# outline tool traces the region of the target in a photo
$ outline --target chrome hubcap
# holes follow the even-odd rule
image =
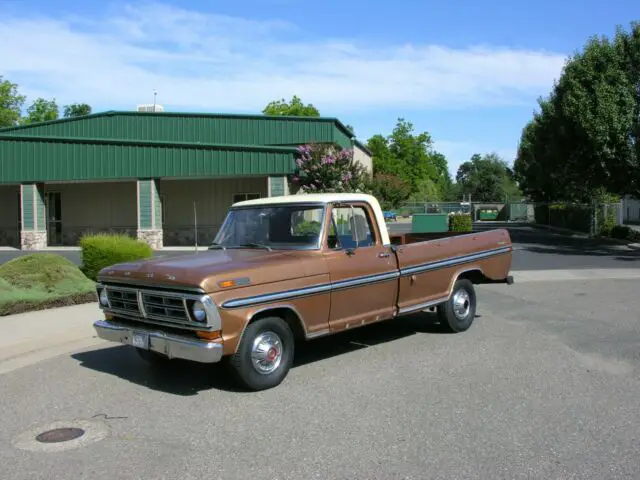
[[[463,289],[457,291],[454,295],[453,300],[453,308],[455,316],[460,320],[464,320],[469,315],[470,307],[470,297],[467,291]]]
[[[268,374],[277,369],[281,362],[282,358],[282,343],[280,337],[276,334],[272,332],[264,332],[257,336],[253,343],[251,353],[252,364],[255,370],[261,374]]]

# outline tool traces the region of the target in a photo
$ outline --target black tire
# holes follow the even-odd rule
[[[290,327],[281,317],[265,317],[249,324],[245,330],[236,352],[230,356],[228,364],[233,375],[241,386],[256,391],[269,389],[279,385],[286,377],[293,362],[295,347],[295,341],[293,333]],[[257,341],[262,344],[262,354],[255,353],[262,356],[264,371],[259,371],[261,366],[255,365],[252,359],[253,346]]]
[[[474,320],[477,306],[475,289],[473,283],[467,279],[459,279],[454,285],[450,298],[444,303],[438,306],[438,317],[444,328],[451,332],[456,333],[463,332],[470,328]]]
[[[173,360],[168,357],[154,351],[147,350],[136,348],[138,355],[144,360],[153,366],[163,366],[168,364]]]

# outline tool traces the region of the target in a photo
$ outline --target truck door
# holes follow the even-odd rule
[[[383,245],[371,207],[366,203],[347,203],[349,204],[332,205],[329,210],[329,232],[324,250],[324,254],[332,284],[330,315],[329,323],[332,332],[392,317],[395,309],[398,282],[396,261],[389,245]]]

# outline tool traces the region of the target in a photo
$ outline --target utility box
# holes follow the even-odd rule
[[[412,217],[412,233],[447,232],[449,229],[448,214],[444,213],[436,213],[432,214],[414,214]]]

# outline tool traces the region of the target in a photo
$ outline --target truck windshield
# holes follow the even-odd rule
[[[323,206],[303,205],[276,205],[231,209],[228,214],[214,241],[213,245],[221,247],[234,248],[300,249],[319,248],[321,228],[324,218],[325,211]]]

